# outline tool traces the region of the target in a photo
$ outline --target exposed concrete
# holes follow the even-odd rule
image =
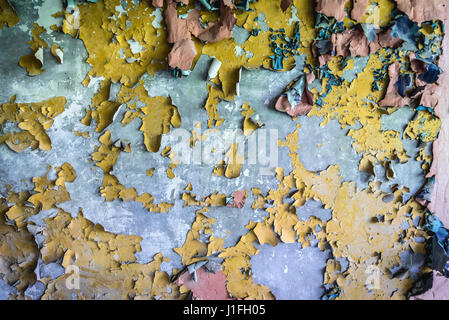
[[[253,278],[256,283],[267,285],[272,291],[278,300],[305,300],[316,299],[324,293],[322,286],[320,284],[323,280],[323,274],[329,254],[329,250],[321,251],[316,247],[309,247],[301,250],[301,245],[297,243],[291,244],[279,243],[275,248],[268,244],[260,245],[255,246],[261,251],[251,259],[253,275]]]

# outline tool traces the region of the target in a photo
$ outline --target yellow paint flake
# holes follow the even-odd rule
[[[47,210],[51,208],[57,208],[56,204],[70,200],[70,196],[65,187],[65,182],[72,182],[76,179],[76,174],[72,166],[66,162],[60,167],[56,167],[57,180],[49,180],[47,176],[51,166],[47,166],[47,172],[45,176],[32,178],[35,186],[33,195],[27,191],[22,191],[18,193],[14,193],[8,185],[8,195],[5,199],[0,196],[0,275],[9,285],[16,286],[18,293],[17,298],[24,298],[24,291],[36,281],[36,275],[34,271],[37,265],[37,260],[39,256],[38,248],[33,236],[27,229],[28,222],[28,218],[39,213],[42,210]]]
[[[226,163],[223,159],[213,170],[212,175],[223,176],[225,175],[226,165]]]
[[[210,236],[208,244],[200,240],[201,234],[211,234],[212,230],[211,225],[217,221],[212,218],[207,217],[204,213],[209,211],[206,207],[205,210],[200,210],[196,212],[196,219],[193,224],[191,229],[187,234],[185,242],[183,246],[178,248],[174,248],[174,251],[181,256],[183,265],[187,265],[206,259],[207,256],[217,252],[222,251],[224,244],[224,240]]]
[[[273,231],[272,227],[268,224],[266,220],[265,219],[264,223],[257,223],[253,230],[254,233],[257,237],[259,243],[263,245],[263,244],[267,243],[273,246],[273,247],[277,245],[279,241],[279,240],[276,236],[276,235]]]
[[[417,140],[419,139],[425,142],[432,142],[436,140],[441,127],[441,120],[427,111],[418,111],[414,119],[410,121],[407,127],[404,132],[404,136],[408,137],[413,140]]]
[[[33,38],[27,43],[29,44],[31,49],[35,52],[40,48],[43,47],[48,48],[48,45],[40,36],[46,31],[44,27],[40,26],[36,23],[33,24],[32,34]]]
[[[364,172],[368,173],[373,176],[375,175],[374,167],[376,163],[376,160],[374,156],[365,153],[362,158],[359,164],[359,168],[358,168],[360,172]]]
[[[420,148],[416,160],[420,162],[423,162],[422,167],[422,169],[425,171],[423,172],[428,172],[430,168],[430,166],[433,160],[433,155],[430,153],[424,148]]]
[[[27,221],[28,218],[36,214],[39,210],[39,208],[36,208],[26,203],[30,196],[30,192],[26,191],[22,191],[18,193],[12,192],[11,187],[7,184],[8,195],[6,199],[10,204],[14,204],[4,211],[5,217],[7,217],[10,221],[14,221],[15,226],[19,229],[26,229]]]
[[[264,209],[265,205],[267,202],[265,198],[262,194],[262,192],[260,188],[252,188],[252,193],[255,197],[251,207],[254,209]]]
[[[182,198],[184,202],[183,207],[190,206],[215,207],[219,207],[226,206],[226,200],[227,196],[225,194],[221,194],[216,191],[216,192],[208,196],[204,196],[203,195],[202,200],[197,200],[196,195],[196,194],[189,192],[183,193]]]
[[[359,153],[364,151],[369,152],[381,161],[387,158],[393,160],[398,159],[402,163],[407,162],[410,157],[408,156],[406,151],[403,146],[399,132],[392,130],[380,131],[379,123],[374,125],[367,125],[357,130],[351,129],[347,135],[356,140],[353,144],[354,149]]]
[[[57,59],[58,63],[63,63],[63,52],[62,48],[54,44],[53,44],[51,48],[51,52],[53,56]]]
[[[11,210],[8,206],[6,199],[0,198],[0,275],[5,282],[10,285],[15,285],[18,291],[19,298],[23,298],[25,290],[36,281],[36,275],[34,271],[36,267],[39,256],[39,250],[32,234],[25,228],[21,228],[8,224],[4,214],[9,210]]]
[[[233,97],[236,93],[236,85],[240,68],[253,69],[261,67],[272,69],[272,64],[271,59],[272,51],[269,40],[270,32],[261,30],[257,36],[251,35],[245,43],[241,46],[243,50],[250,52],[254,55],[249,59],[244,55],[238,57],[234,54],[237,43],[232,39],[227,39],[217,43],[209,43],[203,46],[203,53],[216,58],[223,63],[219,71],[219,78],[223,88],[223,95],[226,100],[233,100]],[[256,20],[262,12],[264,14],[267,25],[274,29],[284,29],[286,35],[292,35],[296,24],[288,22],[292,15],[292,7],[288,8],[285,12],[281,10],[279,3],[274,1],[265,0],[261,0],[251,4],[252,11],[236,11],[237,24],[250,32],[254,29],[261,28],[260,23]],[[301,8],[297,14],[300,20],[301,44],[299,52],[307,55],[307,60],[310,64],[313,60],[310,48],[310,45],[315,37],[314,3],[307,0],[294,0],[293,5],[297,8]],[[284,63],[284,70],[291,70],[294,66],[294,58],[288,58]]]
[[[19,62],[19,65],[23,68],[25,68],[30,76],[35,76],[43,73],[44,71],[42,68],[43,65],[41,61],[36,57],[36,53],[33,53],[28,55],[22,56]]]
[[[250,261],[251,257],[258,253],[258,252],[253,243],[258,240],[254,231],[250,230],[247,234],[241,237],[239,241],[235,246],[225,249],[219,256],[224,259],[222,267],[228,281],[227,287],[228,291],[232,297],[251,300],[258,299],[273,299],[275,298],[268,287],[254,283],[250,273],[250,269],[251,265]],[[250,229],[254,228],[254,223],[250,224],[246,227]]]
[[[58,97],[35,103],[15,103],[16,96],[12,96],[10,101],[0,106],[0,125],[2,126],[9,122],[13,123],[17,123],[18,127],[24,131],[17,133],[6,133],[0,137],[0,144],[5,143],[14,151],[20,152],[29,147],[35,150],[38,146],[41,150],[51,150],[51,142],[46,132],[53,124],[55,117],[63,112],[67,101],[65,97]]]
[[[211,128],[215,126],[221,126],[225,119],[220,117],[218,113],[218,103],[224,99],[223,92],[213,85],[208,83],[207,90],[209,94],[205,106],[209,118],[208,123],[208,128]]]
[[[74,169],[70,164],[66,162],[61,167],[57,167],[55,168],[58,177],[55,183],[58,186],[65,186],[65,182],[73,182],[76,178],[77,177],[76,173]]]
[[[167,146],[165,148],[161,153],[162,156],[164,157],[168,157],[168,155],[169,155],[171,151],[171,147]]]
[[[120,103],[113,101],[109,101],[110,90],[111,86],[111,80],[103,80],[100,85],[99,89],[92,99],[92,102],[88,111],[89,113],[89,118],[84,118],[82,122],[89,126],[92,118],[96,121],[97,126],[96,128],[96,132],[101,132],[113,122],[113,118],[119,107]]]
[[[270,190],[267,197],[262,197],[260,189],[254,188],[252,193],[259,198],[258,203],[261,208],[266,201],[272,201],[273,205],[266,209],[270,216],[262,223],[257,224],[251,223],[248,227],[251,231],[246,235],[233,247],[227,248],[220,256],[226,259],[222,267],[228,279],[228,290],[233,296],[241,298],[268,298],[271,293],[260,288],[249,293],[247,288],[253,288],[251,276],[247,274],[251,256],[257,253],[251,243],[256,240],[268,242],[262,235],[261,230],[268,230],[272,227],[281,240],[288,243],[299,241],[305,246],[309,245],[312,234],[319,242],[319,248],[324,251],[326,242],[331,246],[335,258],[348,258],[349,269],[341,273],[341,267],[332,260],[328,261],[325,276],[325,284],[337,284],[341,291],[339,299],[388,299],[392,296],[396,299],[404,299],[413,282],[410,278],[392,278],[388,270],[400,264],[400,253],[410,247],[415,252],[425,252],[424,244],[415,241],[415,236],[428,238],[427,233],[420,227],[407,229],[406,236],[402,235],[402,224],[407,221],[411,226],[417,217],[423,218],[424,212],[420,205],[412,199],[402,205],[402,196],[408,189],[397,189],[393,193],[393,200],[388,202],[383,200],[388,194],[382,193],[376,184],[371,184],[369,189],[359,190],[353,181],[341,183],[338,166],[332,166],[318,174],[306,170],[299,161],[297,153],[299,124],[297,130],[291,133],[280,145],[289,148],[294,170],[290,175],[284,176],[283,171],[276,171],[279,182],[278,189]],[[332,220],[325,222],[313,216],[307,221],[299,221],[295,208],[302,206],[309,199],[321,201],[325,208],[333,210]],[[369,273],[371,269],[379,271],[382,290],[374,290],[368,285]],[[292,190],[297,190],[292,197],[295,201],[291,206],[283,202],[284,197],[292,193]],[[375,161],[372,156],[367,155],[366,161]],[[383,251],[382,258],[377,254]]]
[[[41,26],[36,23],[33,24],[32,34],[33,38],[28,43],[33,52],[33,53],[21,57],[19,64],[22,68],[25,68],[30,76],[35,76],[41,74],[44,70],[42,69],[43,63],[43,48],[48,48],[48,44],[39,36],[47,30]]]
[[[356,79],[350,83],[345,80],[341,86],[333,86],[331,91],[323,100],[323,106],[319,109],[316,105],[307,116],[316,116],[324,117],[323,126],[331,119],[338,119],[343,128],[349,125],[354,125],[357,121],[362,125],[360,129],[350,129],[348,135],[354,139],[353,147],[358,153],[367,152],[374,156],[381,161],[387,158],[391,160],[399,159],[401,163],[407,162],[409,158],[404,148],[401,140],[400,133],[393,130],[381,130],[381,122],[382,116],[385,112],[377,104],[383,97],[384,92],[382,90],[376,91],[372,91],[372,84],[374,80],[373,71],[382,67],[382,63],[377,55],[370,55],[367,66],[362,73],[360,73]],[[384,49],[380,49],[380,55],[385,54]]]
[[[233,179],[239,177],[244,158],[241,154],[239,154],[238,148],[238,144],[237,143],[233,143],[230,149],[226,155],[228,158],[228,160],[224,175],[229,179]]]
[[[55,168],[57,172],[58,178],[54,181],[48,179],[48,174],[50,170],[50,166],[48,166],[46,175],[42,177],[34,177],[33,181],[35,185],[34,189],[35,193],[27,200],[36,207],[42,208],[42,210],[48,210],[52,208],[56,208],[55,204],[65,202],[71,200],[70,195],[66,189],[65,184],[66,178],[68,182],[73,182],[76,177],[76,173],[70,164],[66,163],[61,167]]]
[[[333,218],[320,229],[325,231],[326,241],[331,245],[335,257],[346,257],[350,263],[350,270],[343,274],[338,284],[342,291],[341,297],[350,299],[359,298],[371,299],[376,298],[387,298],[399,288],[395,295],[404,298],[412,283],[412,279],[390,279],[387,270],[400,262],[399,255],[406,247],[398,238],[402,231],[402,222],[407,221],[413,226],[412,219],[423,216],[424,212],[420,205],[412,199],[402,205],[402,196],[406,189],[398,189],[393,194],[394,200],[390,202],[382,201],[386,195],[372,185],[370,189],[358,190],[354,182],[345,182],[341,184],[337,166],[331,167],[318,175],[311,172],[307,172],[299,162],[297,155],[290,154],[295,168],[292,174],[295,178],[297,189],[303,189],[302,196],[311,199],[320,200],[326,208],[333,209]],[[367,279],[367,274],[361,274],[369,267],[374,264],[381,270],[381,282],[385,281],[383,289],[371,294],[365,286],[356,284],[362,279]],[[426,233],[420,228],[412,229],[403,240],[415,251],[423,250],[423,244],[415,242],[413,234],[419,234],[426,237]],[[373,262],[371,258],[377,252],[383,252],[382,256],[386,257]],[[289,148],[292,150],[297,148],[297,140],[292,139]],[[375,217],[384,217],[384,222],[373,222]]]
[[[86,139],[90,137],[90,133],[88,132],[84,132],[73,130],[74,134],[77,136],[81,137],[86,138]]]
[[[157,71],[167,69],[166,59],[169,49],[164,28],[154,28],[152,24],[155,17],[150,14],[155,10],[148,1],[143,1],[136,5],[133,1],[127,0],[127,14],[121,14],[114,9],[121,6],[120,0],[104,1],[100,0],[96,3],[79,4],[79,19],[73,14],[66,14],[63,27],[64,32],[74,37],[78,36],[83,42],[89,55],[87,60],[93,67],[89,72],[84,84],[89,84],[89,77],[103,77],[114,82],[120,82],[125,85],[131,87],[135,85],[140,77],[146,72],[152,75]],[[142,50],[138,53],[132,53],[129,40],[137,41],[142,46]],[[129,63],[129,58],[135,58],[134,62]],[[125,55],[123,59],[120,53],[121,49]],[[112,41],[113,37],[117,41]]]
[[[11,5],[8,0],[0,0],[0,30],[4,28],[5,24],[9,27],[13,27],[15,25],[19,22],[19,17],[12,6]]]
[[[154,175],[155,169],[156,168],[152,168],[146,171],[147,176],[153,177],[152,176]]]
[[[169,166],[166,171],[167,175],[167,176],[169,179],[173,179],[175,176],[174,172],[173,171],[174,168],[176,168],[176,164],[171,163],[170,165],[169,163]]]

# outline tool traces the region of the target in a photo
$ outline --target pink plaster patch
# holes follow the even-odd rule
[[[241,208],[245,205],[246,195],[246,191],[244,190],[238,190],[233,193],[233,198],[232,202],[227,204],[228,207]]]
[[[223,272],[219,271],[215,273],[207,272],[204,266],[196,270],[197,277],[197,281],[195,282],[192,274],[187,271],[180,276],[176,282],[179,285],[183,284],[192,291],[194,297],[198,300],[232,300],[229,296],[226,287],[226,277]]]
[[[446,18],[446,14],[448,6],[446,1],[442,0],[397,0],[397,5],[398,9],[402,11],[408,15],[410,19],[419,23],[435,19],[443,20]]]
[[[347,0],[318,0],[316,8],[316,11],[323,14],[327,16],[336,17],[334,18],[338,21],[343,21],[347,14],[345,10],[345,6],[347,2]]]
[[[400,66],[399,62],[395,62],[389,66],[388,71],[390,79],[385,96],[378,104],[385,107],[392,106],[402,107],[411,103],[411,99],[407,97],[401,97],[398,91],[396,84],[399,78],[400,70]]]
[[[420,295],[411,297],[410,300],[449,300],[449,280],[434,270],[433,279],[433,285],[431,289],[424,293]]]

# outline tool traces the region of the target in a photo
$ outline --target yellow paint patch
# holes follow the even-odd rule
[[[14,151],[20,152],[29,147],[35,150],[38,146],[41,150],[51,150],[51,140],[45,131],[52,127],[55,117],[63,112],[67,101],[65,97],[57,97],[45,101],[34,103],[15,103],[16,96],[12,96],[10,101],[0,106],[0,125],[2,126],[9,122],[13,123],[17,123],[18,127],[24,131],[17,133],[6,133],[0,137],[0,144],[5,143]]]
[[[252,120],[251,117],[255,113],[254,109],[251,108],[248,103],[246,103],[242,105],[242,111],[241,113],[244,118],[243,125],[243,129],[244,135],[248,136],[250,135],[256,130],[264,126],[264,124],[259,124]]]
[[[418,111],[414,119],[408,125],[404,132],[404,135],[409,137],[410,139],[415,140],[419,139],[425,142],[432,142],[436,140],[441,127],[441,120],[427,111]]]
[[[208,244],[200,240],[201,234],[211,234],[212,230],[211,225],[217,221],[215,219],[207,217],[204,213],[209,211],[206,207],[205,210],[200,210],[196,212],[196,219],[193,224],[191,230],[187,234],[185,242],[183,246],[179,248],[174,248],[174,251],[181,256],[183,265],[188,265],[203,260],[208,256],[216,252],[222,251],[224,243],[224,239],[217,238],[210,236]]]
[[[16,285],[18,292],[18,297],[23,299],[25,290],[36,281],[36,275],[34,271],[36,267],[39,256],[39,250],[32,234],[25,228],[18,228],[8,224],[4,214],[10,209],[5,198],[0,198],[0,275],[4,281],[10,285]]]
[[[181,118],[176,106],[172,105],[171,98],[159,97],[149,97],[142,81],[137,87],[130,89],[123,86],[119,94],[118,99],[119,103],[126,103],[129,109],[139,112],[135,115],[142,119],[142,125],[140,129],[143,132],[145,145],[148,151],[153,152],[158,152],[160,147],[162,134],[167,134],[170,130],[171,127],[180,127],[181,123]],[[144,107],[137,109],[136,102],[131,103],[132,100],[136,101],[138,99],[146,104]]]
[[[137,236],[118,235],[105,231],[103,227],[84,218],[81,210],[76,218],[61,210],[56,217],[45,219],[46,224],[44,245],[41,250],[42,258],[45,263],[55,262],[62,259],[62,265],[65,269],[65,274],[53,280],[47,279],[47,288],[42,299],[72,299],[72,293],[79,299],[153,299],[157,296],[167,299],[176,299],[182,296],[177,285],[170,283],[169,274],[160,270],[162,262],[169,260],[160,254],[156,254],[148,264],[140,264],[136,262],[135,253],[141,251],[140,243],[142,239]],[[66,283],[70,281],[75,266],[79,272],[79,284],[83,291],[68,288]]]
[[[239,177],[244,158],[239,152],[237,143],[233,143],[231,147],[226,155],[228,158],[228,160],[226,168],[224,174],[228,179],[233,179]]]
[[[11,27],[15,25],[19,22],[19,17],[10,4],[8,0],[0,0],[0,30],[4,28],[5,24],[9,27]]]

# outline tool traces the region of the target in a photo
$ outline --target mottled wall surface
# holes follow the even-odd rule
[[[425,227],[429,195],[421,190],[430,183],[428,173],[433,160],[432,145],[438,136],[441,122],[433,110],[439,102],[434,89],[441,84],[439,61],[442,49],[444,14],[438,1],[432,1],[434,12],[422,16],[405,1],[333,1],[296,0],[216,1],[209,9],[198,1],[150,1],[144,0],[76,1],[67,9],[61,0],[0,1],[0,259],[0,299],[189,299],[404,299],[423,291],[423,281],[431,272],[428,244],[433,236]]]

